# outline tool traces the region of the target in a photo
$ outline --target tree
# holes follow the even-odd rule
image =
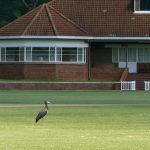
[[[39,0],[22,0],[22,2],[27,9],[30,10],[36,7],[38,3]]]
[[[23,15],[34,8],[43,3],[51,1],[49,0],[0,0],[0,27],[1,27],[5,25],[19,17]]]

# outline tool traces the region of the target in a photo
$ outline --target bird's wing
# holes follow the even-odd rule
[[[40,119],[44,117],[47,113],[48,112],[44,109],[45,110],[40,111],[37,116],[36,118],[36,122]]]

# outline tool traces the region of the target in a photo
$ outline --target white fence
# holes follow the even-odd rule
[[[121,90],[136,90],[136,81],[121,81]]]
[[[146,91],[150,90],[150,81],[144,81],[145,88],[145,92]]]

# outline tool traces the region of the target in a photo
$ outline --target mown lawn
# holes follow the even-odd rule
[[[39,104],[43,103],[43,100],[48,100],[55,104],[150,104],[150,92],[140,91],[123,91],[95,90],[0,90],[0,104],[26,104]]]
[[[9,91],[0,91],[0,102],[8,104],[8,103],[19,104],[41,104],[43,99],[50,99],[53,103],[60,104],[75,104],[79,103],[84,104],[86,103],[91,104],[111,104],[109,105],[100,105],[96,107],[72,107],[50,107],[48,115],[37,124],[36,124],[34,119],[41,107],[23,107],[19,108],[15,107],[0,107],[0,150],[150,150],[150,105],[149,92],[131,92],[109,91],[35,91],[11,90]],[[139,104],[137,105],[131,105],[133,104]]]

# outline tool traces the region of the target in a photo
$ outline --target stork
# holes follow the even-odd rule
[[[48,113],[48,103],[51,103],[46,100],[44,102],[45,106],[44,109],[39,112],[36,118],[36,123]]]

